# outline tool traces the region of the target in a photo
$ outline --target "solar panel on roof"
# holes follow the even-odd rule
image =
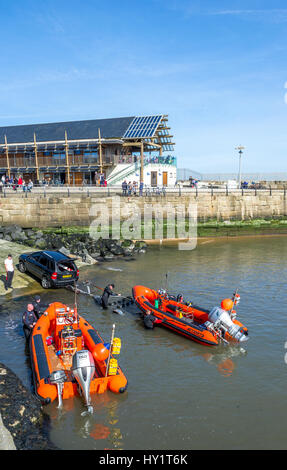
[[[162,114],[157,116],[153,116],[135,117],[129,126],[123,137],[124,138],[137,138],[137,137],[141,138],[152,137],[155,133],[157,129],[158,125],[162,118]]]

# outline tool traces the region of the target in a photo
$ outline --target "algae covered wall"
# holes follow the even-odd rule
[[[250,191],[242,194],[210,193],[201,193],[197,195],[175,194],[163,196],[133,197],[129,198],[117,196],[103,197],[84,194],[80,195],[72,194],[70,196],[56,195],[44,197],[42,195],[32,194],[27,197],[12,196],[0,198],[0,221],[2,225],[17,224],[24,227],[88,226],[102,213],[109,220],[116,218],[122,221],[136,212],[142,217],[146,214],[164,214],[164,218],[173,211],[187,210],[191,207],[196,210],[198,223],[213,221],[221,222],[236,221],[248,221],[258,219],[284,219],[287,215],[286,193],[282,191],[262,191],[258,192]]]

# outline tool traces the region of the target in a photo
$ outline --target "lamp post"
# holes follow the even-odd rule
[[[240,145],[241,146],[236,147],[235,150],[238,150],[239,156],[239,171],[238,178],[239,190],[241,187],[241,156],[242,158],[243,150],[246,148],[244,147]]]

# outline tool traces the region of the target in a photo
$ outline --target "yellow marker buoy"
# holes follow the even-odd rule
[[[121,348],[121,339],[119,338],[114,338],[112,346],[112,353],[113,355],[117,355],[120,354]]]
[[[108,375],[115,375],[117,374],[118,364],[117,360],[113,358],[111,358],[109,364]]]

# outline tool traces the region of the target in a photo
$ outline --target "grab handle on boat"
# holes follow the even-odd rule
[[[115,330],[115,324],[113,324],[111,337],[110,344],[111,346],[109,350],[109,354],[107,362],[106,371],[105,375],[107,378],[109,368],[111,352],[112,347],[114,338]]]

